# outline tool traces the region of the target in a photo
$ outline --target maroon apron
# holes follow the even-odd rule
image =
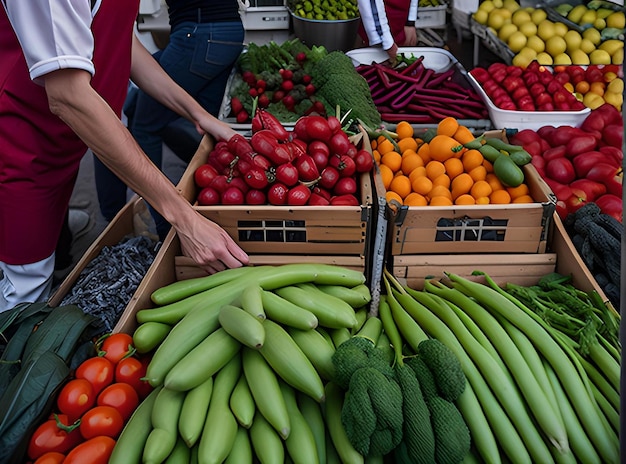
[[[19,43],[9,22],[4,8],[0,8],[0,261],[13,265],[33,263],[49,257],[55,249],[81,161],[87,147],[64,122],[50,112],[44,87],[32,82]],[[126,95],[130,73],[132,38],[140,0],[103,0],[92,22],[95,47],[93,57],[95,69],[92,85],[120,117]]]
[[[384,0],[385,10],[391,34],[393,37],[395,42],[398,46],[402,46],[406,40],[404,28],[407,21],[410,7],[410,0]],[[359,28],[359,34],[363,40],[366,47],[369,43],[362,23]]]

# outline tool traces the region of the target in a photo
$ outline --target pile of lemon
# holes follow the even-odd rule
[[[472,17],[478,23],[488,27],[495,36],[508,46],[514,54],[512,64],[525,67],[534,60],[544,65],[556,65],[623,64],[624,42],[619,39],[603,39],[600,29],[590,25],[581,32],[569,28],[565,23],[551,20],[544,9],[531,7],[523,7],[515,0],[484,0]],[[596,24],[615,29],[624,28],[624,15],[622,11],[613,13]]]

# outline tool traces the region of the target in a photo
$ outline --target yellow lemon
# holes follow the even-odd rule
[[[623,94],[619,93],[609,92],[605,93],[604,98],[605,102],[610,104],[620,111],[622,107],[623,103]]]
[[[537,34],[537,26],[532,22],[527,22],[518,26],[520,31],[527,37],[534,36]]]
[[[532,62],[534,58],[532,58],[522,53],[518,53],[513,57],[512,62],[511,60],[512,65],[525,69]]]
[[[582,37],[584,38],[581,40],[580,49],[584,52],[588,54],[589,54],[594,50],[596,49],[596,45],[590,40],[587,38]]]
[[[581,65],[589,65],[590,63],[590,59],[588,54],[583,51],[579,48],[579,49],[574,50],[569,53],[571,58],[572,64]]]
[[[616,50],[612,56],[611,55],[612,63],[612,64],[621,65],[623,65],[624,55],[624,49],[622,48],[617,50]]]
[[[587,92],[583,97],[583,104],[593,110],[594,109],[598,108],[600,106],[605,102],[603,97],[597,94],[592,92]]]
[[[592,9],[588,9],[582,16],[579,21],[578,24],[583,26],[588,24],[593,25],[597,17],[596,11]]]
[[[553,57],[553,64],[556,65],[571,65],[572,61],[570,57],[567,53],[560,53]]]
[[[615,28],[620,29],[624,29],[626,26],[626,20],[625,15],[623,11],[617,11],[613,13],[606,17],[606,26]]]
[[[549,66],[553,64],[553,59],[548,53],[544,52],[541,52],[537,54],[536,61],[540,64],[545,66]]]
[[[544,52],[545,48],[545,42],[540,38],[536,35],[533,35],[528,37],[526,46],[531,48],[537,52],[538,53]]]
[[[588,10],[587,6],[584,4],[581,4],[574,6],[567,14],[566,18],[576,24],[579,24],[582,17]]]
[[[574,30],[569,30],[563,37],[567,46],[566,50],[570,53],[575,50],[579,49],[582,41],[582,36],[578,31]]]
[[[617,93],[622,94],[624,90],[624,83],[623,79],[619,78],[615,78],[609,82],[607,86],[606,91],[610,93]]]
[[[515,12],[521,8],[520,4],[515,0],[504,0],[503,3],[503,8],[510,10],[511,12]]]
[[[600,18],[596,18],[593,23],[592,26],[596,29],[601,30],[605,28],[606,28],[606,22],[604,19]]]
[[[508,47],[515,53],[517,53],[521,50],[526,46],[527,38],[521,31],[517,31],[509,36],[507,43]]]
[[[504,3],[503,0],[492,0],[496,8],[502,8],[504,7]]]
[[[531,19],[534,24],[538,26],[541,22],[547,18],[547,13],[544,9],[540,8],[535,8],[531,14]]]
[[[479,8],[472,16],[476,22],[477,22],[482,25],[486,25],[487,23],[488,18],[489,14],[485,9]]]
[[[555,35],[562,37],[566,34],[569,29],[567,25],[565,23],[559,22],[555,22],[554,25],[554,31]]]
[[[502,26],[498,31],[498,38],[502,41],[506,43],[511,34],[519,30],[518,29],[518,28],[515,24],[511,23],[507,23]]]
[[[554,21],[553,23],[550,19],[546,19],[540,23],[537,28],[537,34],[541,39],[545,41],[551,37],[555,35]]]
[[[511,22],[519,27],[520,26],[525,23],[532,22],[530,13],[527,11],[523,9],[519,9],[512,13]]]
[[[489,13],[489,16],[487,21],[487,25],[497,31],[505,24],[508,20],[507,16],[503,9],[495,9]]]
[[[545,45],[545,51],[554,57],[563,53],[566,51],[567,47],[566,40],[562,37],[556,35],[546,40]]]
[[[603,42],[597,47],[598,49],[607,51],[611,56],[617,51],[624,48],[624,43],[620,40],[614,39],[610,39]]]
[[[598,46],[601,42],[602,41],[601,36],[601,34],[597,29],[593,28],[588,28],[583,31],[582,35],[583,39],[588,39],[595,45],[593,46]]]
[[[486,12],[486,13],[490,13],[494,8],[495,10],[495,6],[492,0],[484,0],[481,4],[480,2],[479,10],[482,10]]]
[[[606,50],[597,49],[589,54],[590,64],[598,65],[602,64],[606,65],[607,64],[611,64],[611,56]]]

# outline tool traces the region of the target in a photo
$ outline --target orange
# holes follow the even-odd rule
[[[384,139],[378,141],[377,149],[383,156],[387,153],[393,151],[394,151],[395,147],[394,146],[390,140],[386,138],[382,138]]]
[[[428,177],[424,176],[419,176],[412,180],[411,183],[412,189],[413,191],[422,195],[426,195],[430,192],[433,187],[433,183]]]
[[[470,176],[475,182],[481,180],[485,180],[487,173],[487,172],[486,168],[482,165],[476,167],[469,171]]]
[[[489,197],[490,201],[490,203],[495,204],[507,204],[511,203],[511,198],[509,194],[506,190],[507,189],[500,189],[492,192]]]
[[[576,85],[575,88],[575,92],[580,93],[584,95],[585,94],[589,91],[590,87],[590,83],[584,80],[580,80]]]
[[[441,174],[441,175],[437,177],[432,181],[433,185],[433,186],[440,185],[445,187],[449,189],[451,184],[451,180],[449,176],[446,174]]]
[[[442,162],[450,158],[455,157],[457,153],[460,153],[463,148],[456,140],[449,136],[441,134],[442,135],[436,135],[429,143],[429,152],[432,159]]]
[[[473,196],[469,194],[463,194],[459,196],[454,200],[454,204],[457,205],[473,205],[475,204],[475,200]]]
[[[483,164],[484,158],[482,154],[479,150],[473,149],[469,149],[463,153],[461,159],[465,172],[469,172],[473,169]]]
[[[474,198],[488,197],[492,192],[493,190],[491,186],[487,181],[483,180],[477,180],[472,186],[470,193]]]
[[[389,151],[382,155],[381,163],[389,167],[392,171],[394,173],[400,170],[402,161],[402,158],[400,154],[394,151]]]
[[[473,179],[471,177],[468,173],[463,173],[452,179],[450,190],[451,188],[452,198],[454,199],[463,194],[469,193],[474,183]]]
[[[485,159],[483,162],[483,166],[485,167],[487,173],[491,173],[494,171],[493,167],[493,163]]]
[[[426,170],[426,174],[432,181],[440,175],[445,173],[446,171],[445,165],[441,161],[431,160],[425,166]]]
[[[417,150],[418,146],[417,141],[413,138],[410,137],[408,138],[401,139],[397,141],[397,144],[400,149],[401,153],[403,153],[408,150],[412,150],[413,151]]]
[[[432,198],[439,197],[444,197],[450,200],[451,202],[452,198],[452,195],[449,189],[443,186],[434,186],[427,196],[432,200]]]
[[[412,189],[411,182],[408,176],[403,175],[399,175],[394,177],[391,182],[389,189],[395,192],[403,199],[411,193]]]
[[[418,193],[414,192],[411,192],[404,200],[404,205],[409,206],[427,206],[428,202],[426,198],[422,195]]]
[[[534,199],[529,195],[522,195],[512,199],[512,203],[533,203],[534,201]]]
[[[451,179],[453,179],[460,174],[464,172],[463,164],[460,158],[451,158],[444,161],[444,165],[446,169],[446,172]]]
[[[401,170],[405,175],[409,175],[415,168],[424,166],[422,158],[414,152],[406,156],[403,156],[401,164]]]
[[[485,180],[489,183],[492,188],[493,191],[500,190],[504,189],[505,187],[494,173],[487,173]]]
[[[431,199],[429,203],[430,206],[452,206],[453,204],[452,200],[444,196],[436,196],[432,198]]]
[[[374,159],[377,164],[380,164],[381,160],[381,155],[379,151],[375,149],[373,149],[372,154]]]
[[[394,176],[394,174],[391,170],[387,165],[381,164],[379,167],[380,175],[381,173],[381,178],[383,185],[386,190],[389,190],[389,187]]]
[[[377,148],[377,141],[376,139],[372,139],[371,141],[370,139],[370,145],[373,151],[374,150]]]
[[[489,197],[480,197],[475,199],[475,204],[480,205],[485,205],[490,203],[490,201]]]
[[[606,84],[600,81],[596,81],[592,83],[591,82],[589,92],[594,93],[600,96],[603,96],[605,92]]]
[[[414,130],[412,126],[409,122],[405,121],[400,121],[402,122],[397,123],[395,132],[398,136],[399,140],[400,139],[412,138],[414,134]]]
[[[437,135],[444,135],[449,137],[453,137],[459,127],[458,121],[453,117],[446,117],[439,122],[437,128]]]
[[[516,187],[507,187],[506,189],[510,195],[512,199],[516,199],[517,198],[525,195],[529,195],[529,189],[527,184],[523,183]]]
[[[417,151],[418,155],[422,158],[425,164],[429,162],[432,159],[430,155],[430,148],[428,143],[424,143],[418,147]]]
[[[403,203],[403,201],[401,197],[395,192],[391,191],[387,191],[385,195],[385,196],[387,203],[391,203],[394,201],[398,202],[401,206]]]
[[[475,139],[475,137],[469,128],[463,125],[459,125],[456,131],[452,137],[460,143],[465,144]]]
[[[409,175],[409,179],[413,182],[416,178],[422,176],[426,176],[426,170],[424,166],[423,166],[413,169]]]

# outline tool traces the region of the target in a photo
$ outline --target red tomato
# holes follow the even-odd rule
[[[116,442],[114,439],[106,436],[99,436],[88,440],[78,445],[71,451],[67,455],[63,464],[107,464]]]
[[[121,383],[117,382],[108,386],[98,395],[97,402],[97,406],[109,406],[113,407],[119,411],[125,421],[127,421],[139,404],[139,394],[132,386],[126,383]]]
[[[116,408],[109,406],[95,406],[84,414],[81,418],[80,427],[79,425],[80,432],[84,439],[88,440],[98,436],[105,436],[113,438],[117,438],[124,426],[124,420],[121,414]]]
[[[75,377],[88,380],[92,385],[96,394],[97,394],[113,382],[114,376],[114,366],[111,361],[104,357],[95,356],[86,360],[79,365],[75,372]]]
[[[209,186],[213,178],[219,175],[218,171],[212,166],[208,164],[204,164],[199,166],[194,173],[194,178],[197,185],[201,188]]]
[[[145,377],[147,368],[147,363],[135,357],[129,357],[120,361],[116,367],[115,374],[115,378],[116,382],[126,383],[132,386],[137,392],[141,400],[143,398],[153,389],[146,380],[141,379]]]
[[[85,379],[72,379],[64,385],[57,398],[57,407],[60,412],[67,415],[71,421],[78,419],[95,404],[97,396],[91,383]]]
[[[71,449],[83,440],[76,425],[73,429],[68,429],[72,424],[66,414],[58,414],[56,418],[48,419],[38,427],[32,435],[30,439],[27,451],[29,458],[36,459],[48,453],[52,452],[65,453]]]
[[[107,336],[103,340],[99,347],[102,355],[114,364],[117,364],[121,359],[134,352],[132,335],[124,333],[114,333]]]
[[[57,452],[47,452],[38,458],[33,464],[60,464],[64,462],[65,456],[64,454]]]

